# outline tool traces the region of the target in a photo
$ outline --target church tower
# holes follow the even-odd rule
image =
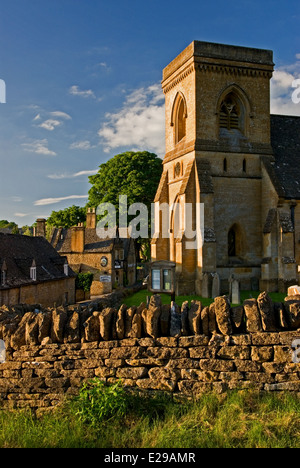
[[[262,184],[262,160],[273,162],[270,132],[270,81],[274,68],[272,51],[194,41],[164,69],[162,85],[165,96],[165,122],[166,154],[164,160],[164,169],[155,200],[156,214],[155,221],[156,231],[152,241],[152,260],[170,260],[176,262],[177,294],[201,294],[204,275],[218,273],[225,292],[231,275],[240,280],[242,289],[251,289],[251,284],[260,280],[263,255],[263,226],[268,214],[267,190]],[[197,231],[201,218],[203,238],[194,248],[190,248],[186,230]],[[168,217],[169,235],[162,235],[164,210],[160,207],[170,206]],[[203,218],[199,217],[197,206],[202,206]]]

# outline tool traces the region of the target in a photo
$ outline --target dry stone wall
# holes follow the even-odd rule
[[[0,307],[0,340],[5,343],[5,362],[0,363],[0,405],[4,408],[29,406],[40,411],[56,406],[67,395],[77,394],[84,380],[96,377],[111,383],[120,378],[126,386],[144,390],[160,390],[195,397],[205,391],[223,392],[235,388],[255,388],[260,390],[300,392],[299,367],[296,345],[300,335],[300,296],[290,297],[283,303],[273,303],[267,293],[262,293],[258,299],[249,299],[241,306],[232,308],[226,296],[219,297],[208,307],[202,307],[201,303],[196,301],[178,306],[162,305],[160,296],[152,296],[148,308],[144,303],[137,307],[109,307],[97,302],[83,308],[73,307],[42,310],[39,306],[20,306],[13,308]]]

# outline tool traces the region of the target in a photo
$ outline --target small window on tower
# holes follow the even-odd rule
[[[246,173],[247,169],[246,159],[244,159],[243,162],[243,172]]]

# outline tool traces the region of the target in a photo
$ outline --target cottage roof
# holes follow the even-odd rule
[[[6,270],[5,286],[0,286],[1,289],[17,287],[24,285],[35,284],[41,282],[61,279],[66,278],[64,271],[65,257],[61,257],[45,238],[41,237],[32,237],[19,235],[5,234],[0,233],[0,270],[5,264]],[[30,279],[30,269],[35,262],[36,268],[36,274],[37,282]],[[69,267],[69,276],[75,276],[75,273]]]
[[[103,239],[98,237],[96,229],[92,228],[85,228],[85,238],[84,253],[110,253],[118,242],[119,246],[124,249],[124,254],[126,257],[130,246],[130,238],[120,238],[117,234],[116,238]],[[61,255],[69,253],[72,251],[71,246],[71,242],[72,230],[70,229],[54,228],[52,232],[52,238],[51,243]]]

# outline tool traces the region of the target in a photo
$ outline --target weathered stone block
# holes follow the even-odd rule
[[[257,302],[261,318],[262,326],[263,330],[267,332],[271,332],[276,331],[277,327],[276,328],[275,311],[273,302],[269,296],[266,292],[262,292],[258,297]]]
[[[251,349],[251,357],[252,361],[267,362],[273,360],[274,352],[274,350],[272,346],[252,346]]]
[[[111,308],[106,308],[99,314],[100,334],[101,338],[105,341],[109,341],[112,337],[112,319],[114,318],[115,310]]]
[[[217,356],[222,359],[232,359],[245,360],[249,360],[250,358],[250,347],[246,346],[236,346],[228,347],[224,346],[217,352]]]
[[[203,346],[199,346],[197,347],[189,348],[189,357],[193,359],[197,358],[200,359],[204,359],[215,358],[216,354],[216,349],[213,347]]]
[[[100,323],[99,318],[100,312],[94,312],[93,315],[88,318],[84,324],[85,337],[86,341],[91,342],[98,342],[100,339]]]
[[[67,313],[64,309],[54,309],[52,312],[52,318],[51,335],[51,339],[53,343],[63,343],[64,339],[64,331],[66,323],[68,318]]]
[[[278,333],[254,333],[256,334],[252,334],[251,339],[252,337],[252,344],[258,346],[264,346],[271,345],[280,344],[280,337]]]
[[[260,315],[258,307],[257,300],[255,299],[246,299],[243,304],[246,318],[246,327],[248,332],[251,333],[255,333],[261,331],[262,331],[262,327]]]
[[[129,368],[125,368],[117,369],[116,372],[116,377],[118,378],[133,379],[135,380],[143,378],[147,376],[148,376],[148,369],[145,367],[131,367]]]
[[[293,353],[293,349],[291,347],[287,346],[274,346],[274,361],[276,362],[287,363],[292,362]]]
[[[188,314],[189,329],[193,335],[201,335],[202,333],[201,314],[202,306],[201,302],[192,300],[194,301],[191,301],[191,305]]]
[[[216,297],[214,302],[215,306],[215,312],[217,324],[220,331],[223,335],[231,335],[232,333],[231,315],[230,308],[230,303],[228,297],[224,296],[220,297]]]
[[[230,371],[234,370],[235,367],[233,362],[231,361],[224,361],[216,359],[203,359],[201,360],[200,361],[200,368],[204,370],[217,371],[221,371],[219,372],[226,371]]]

